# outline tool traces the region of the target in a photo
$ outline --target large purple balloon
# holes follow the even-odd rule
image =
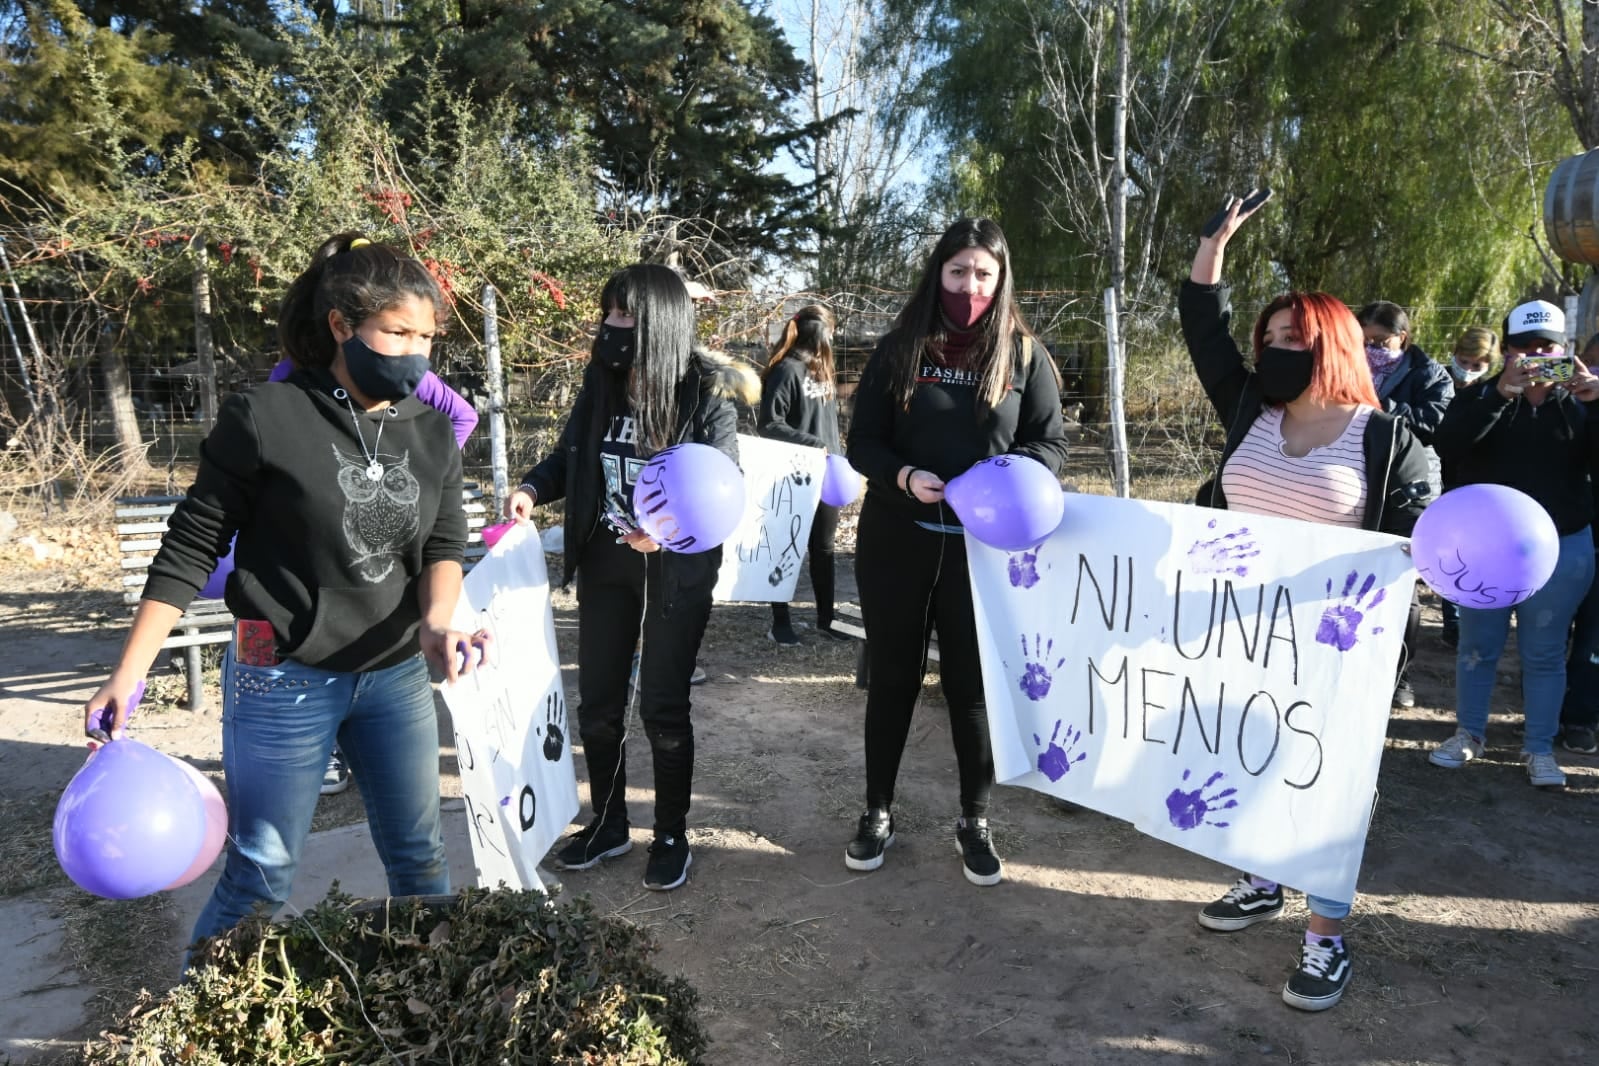
[[[822,502],[835,507],[844,507],[858,499],[864,486],[864,480],[843,456],[828,454],[820,493]]]
[[[1064,512],[1064,494],[1058,480],[1042,463],[1022,455],[1000,455],[980,461],[945,485],[945,497],[969,534],[988,546],[1015,552],[1041,543],[1059,526]]]
[[[1445,493],[1427,507],[1414,527],[1411,542],[1412,556],[1420,577],[1442,597],[1466,608],[1493,609],[1518,605],[1539,590],[1551,577],[1558,559],[1559,537],[1555,524],[1543,507],[1529,496],[1513,488],[1495,484],[1467,485]]]
[[[639,473],[633,492],[634,509],[642,529],[666,550],[686,554],[707,551],[723,543],[737,527],[742,518],[745,504],[745,488],[742,473],[731,458],[709,445],[690,443],[674,446],[654,455]]]
[[[225,555],[220,558],[214,570],[200,590],[199,597],[209,599],[221,599],[225,592],[227,578],[234,568],[234,553],[236,542],[236,535]]]
[[[53,831],[54,851],[63,870],[81,889],[109,899],[133,899],[167,888],[188,871],[198,855],[206,836],[207,814],[202,797],[185,770],[171,758],[139,742],[124,738],[112,741],[94,754],[70,781],[56,808]]]

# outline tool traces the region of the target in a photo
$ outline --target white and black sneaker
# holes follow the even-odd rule
[[[967,819],[963,817],[957,821],[956,834],[958,847],[962,854],[963,872],[967,880],[975,885],[986,887],[998,884],[1002,878],[1002,864],[994,850],[987,818]]]
[[[645,888],[656,891],[670,891],[686,883],[689,868],[692,862],[692,854],[686,837],[680,834],[673,836],[657,836],[649,847],[649,855],[643,884]]]
[[[348,789],[351,777],[349,769],[339,749],[335,747],[330,755],[319,790],[321,795],[333,795],[342,793]]]
[[[1284,900],[1280,884],[1269,891],[1257,887],[1246,877],[1241,879],[1220,898],[1206,905],[1197,915],[1198,924],[1214,931],[1226,932],[1239,931],[1260,922],[1277,918],[1283,912]]]
[[[598,865],[601,861],[617,857],[629,851],[632,846],[627,823],[605,823],[596,818],[586,827],[569,836],[554,856],[554,865],[565,870],[586,870]]]
[[[1347,987],[1352,971],[1350,954],[1346,947],[1333,939],[1321,937],[1314,943],[1303,943],[1300,964],[1284,985],[1282,995],[1288,1005],[1304,1011],[1323,1011],[1336,1005]]]
[[[894,822],[890,812],[880,808],[870,808],[861,815],[856,836],[846,847],[846,866],[852,870],[864,872],[876,870],[883,864],[886,848],[894,842]]]

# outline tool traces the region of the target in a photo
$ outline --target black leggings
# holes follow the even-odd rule
[[[692,791],[694,736],[690,716],[690,680],[711,609],[716,570],[711,568],[708,583],[677,590],[668,614],[665,603],[664,551],[644,555],[608,544],[589,548],[577,571],[579,630],[578,725],[589,773],[592,807],[597,818],[614,825],[627,826],[624,736],[632,661],[642,628],[643,646],[640,665],[639,712],[653,755],[655,793],[654,832],[659,836],[683,834]]]
[[[830,629],[834,617],[835,583],[835,541],[839,518],[839,508],[821,502],[817,507],[808,542],[810,576],[815,596],[818,629]],[[785,603],[772,603],[773,625],[790,624],[789,604]]]
[[[869,678],[865,725],[868,807],[891,807],[896,778],[924,673],[929,632],[936,626],[940,659],[940,685],[946,700],[959,771],[961,814],[969,819],[986,813],[994,775],[964,537],[931,532],[869,498],[863,508],[857,537],[856,574],[867,638]]]

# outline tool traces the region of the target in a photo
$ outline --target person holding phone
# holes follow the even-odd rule
[[[86,706],[87,729],[95,730],[109,711],[111,736],[124,727],[127,701],[170,631],[237,533],[224,600],[239,622],[222,664],[223,754],[230,827],[224,871],[192,932],[194,941],[226,931],[261,903],[274,910],[286,902],[315,811],[322,775],[336,740],[359,777],[369,824],[394,896],[448,893],[450,880],[441,833],[438,725],[428,668],[452,680],[474,668],[480,656],[457,651],[464,643],[483,647],[487,637],[453,630],[467,529],[462,500],[462,465],[447,416],[414,397],[446,310],[443,295],[423,264],[391,247],[347,232],[324,241],[285,296],[279,315],[279,340],[295,368],[286,380],[227,397],[201,449],[197,478],[169,520],[116,670]]]
[[[735,400],[752,405],[759,393],[754,372],[694,346],[694,308],[682,277],[666,265],[636,264],[613,273],[600,294],[600,321],[575,404],[555,448],[526,475],[505,504],[506,517],[525,524],[535,505],[566,499],[563,585],[577,579],[579,726],[589,778],[591,821],[559,844],[554,860],[562,869],[584,870],[630,851],[625,751],[632,657],[639,651],[639,715],[650,744],[654,770],[654,828],[643,883],[648,890],[669,891],[684,884],[693,858],[685,830],[691,800],[694,751],[690,687],[722,556],[721,547],[691,554],[667,553],[637,525],[632,503],[634,484],[650,457],[679,443],[709,444],[737,460]]]
[[[1225,246],[1248,215],[1243,203],[1232,199],[1221,224],[1202,239],[1178,299],[1181,326],[1194,368],[1227,433],[1218,475],[1201,493],[1201,505],[1408,536],[1431,494],[1426,457],[1404,420],[1383,411],[1372,381],[1356,316],[1340,300],[1322,292],[1288,292],[1270,300],[1254,322],[1252,352],[1247,357],[1232,337],[1229,289],[1221,283]],[[1301,945],[1300,962],[1281,989],[1284,1002],[1298,1009],[1317,1012],[1337,1005],[1352,976],[1352,959],[1341,930],[1353,902],[1306,896],[1311,917]],[[1236,932],[1281,915],[1285,908],[1283,886],[1247,873],[1224,894],[1199,910],[1197,922],[1213,932]]]
[[[1517,606],[1495,609],[1460,608],[1456,674],[1457,731],[1428,754],[1432,765],[1454,770],[1483,755],[1497,664],[1507,642],[1512,615],[1516,617],[1525,727],[1521,756],[1533,787],[1564,788],[1567,779],[1552,749],[1566,692],[1567,641],[1572,622],[1595,576],[1595,553],[1591,527],[1596,509],[1590,480],[1599,467],[1599,417],[1592,417],[1585,405],[1599,399],[1599,379],[1565,350],[1565,316],[1559,306],[1537,299],[1514,307],[1503,323],[1505,363],[1500,373],[1465,387],[1440,426],[1435,444],[1458,484],[1501,484],[1517,489],[1538,501],[1553,521],[1560,538],[1555,572],[1540,590]]]

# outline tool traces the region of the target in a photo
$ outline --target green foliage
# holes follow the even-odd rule
[[[580,1063],[586,1066],[672,1066],[702,1062],[706,1039],[696,1017],[697,993],[685,980],[665,976],[649,961],[655,947],[646,931],[622,920],[598,915],[585,898],[554,907],[542,893],[468,889],[442,909],[397,899],[382,910],[355,908],[335,889],[328,899],[292,922],[249,919],[229,935],[206,942],[194,957],[191,979],[158,999],[147,994],[119,1030],[90,1044],[88,1064],[181,1062],[197,1064],[276,1066],[381,1063]]]
[[[1326,288],[1355,304],[1380,297],[1406,304],[1505,305],[1547,279],[1538,248],[1542,187],[1557,160],[1580,149],[1559,106],[1534,81],[1514,78],[1507,62],[1521,36],[1494,0],[1398,0],[1392,3],[1327,4],[1318,0],[1237,0],[1211,48],[1208,27],[1229,5],[1199,0],[1130,0],[1129,230],[1151,227],[1151,272],[1169,285],[1186,276],[1200,223],[1219,206],[1223,193],[1270,183],[1278,196],[1229,249],[1228,274],[1247,302],[1285,288]],[[1020,275],[1029,285],[1095,289],[1107,283],[1105,234],[1071,222],[1070,203],[1090,194],[1041,165],[1052,145],[1084,131],[1088,114],[1046,106],[1040,82],[1040,50],[1079,74],[1096,69],[1087,27],[1095,19],[1114,20],[1112,4],[1074,0],[936,0],[923,86],[935,122],[956,149],[940,185],[951,210],[992,212],[1011,237]],[[1152,120],[1180,82],[1171,73],[1198,69],[1198,88],[1176,134]],[[1099,152],[1110,153],[1110,97],[1114,52],[1097,54],[1103,114],[1096,110]],[[1157,162],[1166,184],[1157,202],[1150,194]],[[909,11],[909,0],[890,0],[890,7]]]

